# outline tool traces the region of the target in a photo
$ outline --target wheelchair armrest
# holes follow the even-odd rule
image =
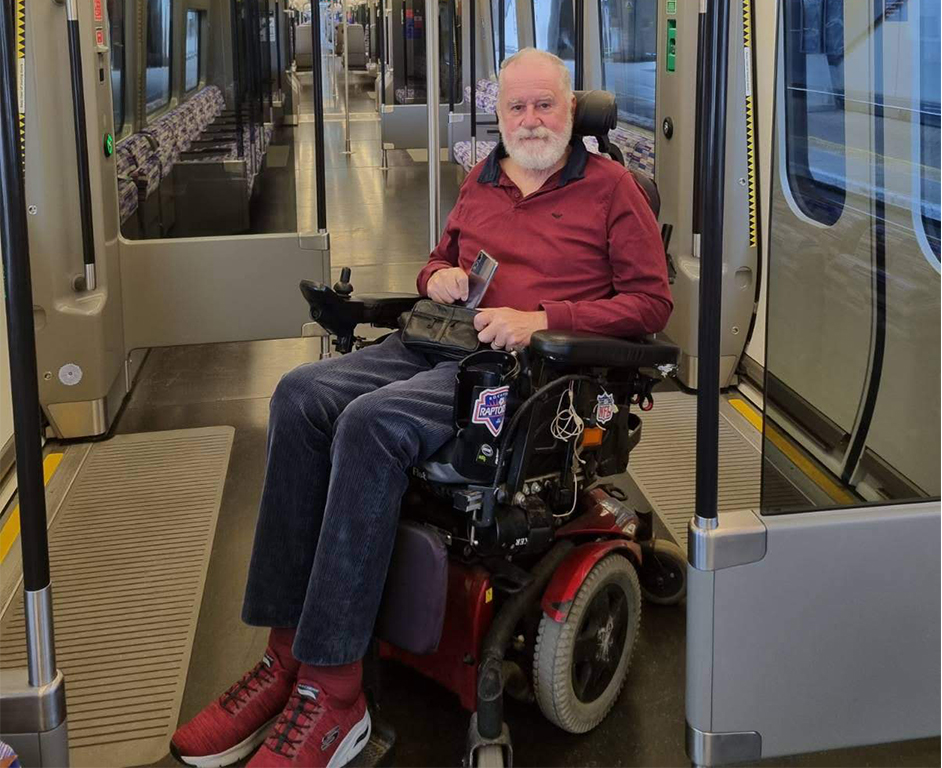
[[[674,345],[657,340],[630,340],[577,331],[557,331],[543,330],[533,334],[529,348],[536,355],[560,363],[579,366],[616,368],[655,368],[659,366],[677,364],[679,349]]]
[[[358,294],[345,298],[339,295],[326,285],[302,279],[300,286],[302,294],[309,305],[311,318],[322,326],[332,334],[341,337],[351,334],[357,324],[371,324],[378,327],[396,328],[399,314],[410,310],[421,297],[417,295],[392,293]]]

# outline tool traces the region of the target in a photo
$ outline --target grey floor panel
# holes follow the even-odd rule
[[[656,393],[654,410],[642,415],[643,423],[642,440],[632,453],[629,468],[631,477],[680,546],[686,547],[687,527],[695,508],[696,438],[697,399],[695,395],[679,392]],[[721,408],[719,430],[719,471],[718,512],[759,508],[761,493],[761,454],[757,431],[751,439],[745,437],[752,428],[736,414]],[[743,432],[734,425],[733,418],[742,422]]]
[[[66,678],[71,764],[77,768],[135,765],[156,760],[166,754],[168,740],[177,724],[234,434],[232,426],[123,435],[92,445],[50,529],[49,546],[52,573],[57,661]],[[7,668],[26,665],[22,601],[14,600],[0,624],[0,665]]]

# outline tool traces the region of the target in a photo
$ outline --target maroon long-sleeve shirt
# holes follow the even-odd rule
[[[628,338],[663,330],[672,308],[663,247],[655,218],[644,193],[629,171],[610,159],[588,153],[581,141],[575,141],[565,167],[548,179],[540,189],[526,198],[501,169],[498,161],[506,155],[501,144],[470,172],[448,219],[443,236],[416,280],[419,293],[427,295],[427,281],[436,270],[460,265],[467,272],[482,248],[499,262],[499,267],[480,307],[508,307],[523,311],[546,310],[549,329],[587,331]]]

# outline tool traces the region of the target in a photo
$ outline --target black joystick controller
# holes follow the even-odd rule
[[[342,268],[340,278],[338,282],[334,284],[333,291],[342,298],[347,299],[353,292],[353,287],[349,282],[351,275],[351,269],[347,267]]]

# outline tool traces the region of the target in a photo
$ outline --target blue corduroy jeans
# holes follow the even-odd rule
[[[298,660],[311,665],[338,665],[355,661],[365,656],[377,615],[396,534],[401,499],[407,487],[409,467],[428,458],[454,434],[452,410],[457,362],[438,362],[403,346],[396,332],[380,343],[347,355],[301,366],[282,377],[270,401],[267,465],[243,608],[243,620],[253,626],[298,627],[292,652]]]

